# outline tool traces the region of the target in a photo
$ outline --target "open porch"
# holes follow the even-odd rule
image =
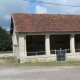
[[[56,52],[58,49],[59,51],[61,47],[62,50],[66,50],[65,59],[66,60],[79,59],[80,57],[80,34],[31,34],[33,35],[29,34],[27,35],[25,34],[21,34],[19,37],[19,45],[20,51],[19,49],[20,53],[19,51],[20,54],[18,54],[22,56],[20,57],[22,62],[27,61],[33,60],[44,61],[57,61],[57,57]],[[20,43],[23,42],[22,44]]]

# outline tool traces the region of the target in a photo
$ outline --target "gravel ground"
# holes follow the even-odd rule
[[[80,66],[49,66],[51,67],[47,66],[49,67],[45,66],[18,66],[14,67],[10,66],[6,66],[9,64],[5,61],[7,60],[4,60],[0,59],[0,80],[80,80]]]
[[[24,67],[7,67],[3,66],[5,67],[0,67],[0,80],[80,80],[80,67],[75,67],[69,66],[71,67],[66,66],[62,67],[58,66],[59,67],[44,67],[38,66],[28,67],[30,66]]]

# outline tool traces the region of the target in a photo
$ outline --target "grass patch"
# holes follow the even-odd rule
[[[60,62],[54,61],[56,62],[40,62],[32,63],[28,62],[23,65],[32,66],[80,66],[80,61],[70,61]]]
[[[0,58],[1,59],[9,60],[13,60],[15,58],[8,56],[6,57],[4,57]]]
[[[38,62],[34,63],[28,62],[21,64],[17,62],[19,61],[14,61],[16,60],[12,61],[14,60],[8,60],[9,63],[10,61],[10,65],[17,66],[80,66],[80,61],[70,61],[60,62],[54,61],[56,62]]]
[[[5,60],[7,61],[5,62],[9,65],[7,66],[17,66],[15,67],[20,66],[80,66],[80,61],[78,60],[66,61],[58,62],[60,61],[48,62],[28,62],[21,64],[18,62],[21,60],[17,60],[11,57],[4,57],[0,59]]]

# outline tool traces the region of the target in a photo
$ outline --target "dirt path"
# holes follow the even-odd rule
[[[5,67],[0,67],[0,80],[80,80],[80,67],[66,67],[68,66],[64,67],[39,67],[41,66],[29,67],[30,66],[26,67],[7,67],[3,66]]]

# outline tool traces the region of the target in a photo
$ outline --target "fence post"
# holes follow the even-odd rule
[[[62,50],[62,48],[60,48],[60,53]]]
[[[55,55],[56,53],[56,48],[55,50]]]
[[[67,53],[67,49],[65,49],[65,53]]]
[[[37,53],[36,51],[36,55],[37,57]]]

